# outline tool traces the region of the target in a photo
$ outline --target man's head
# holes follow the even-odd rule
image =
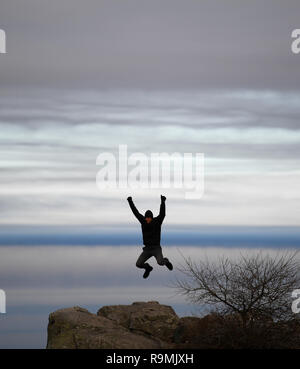
[[[153,220],[153,215],[152,211],[148,210],[145,212],[145,219],[148,224]]]

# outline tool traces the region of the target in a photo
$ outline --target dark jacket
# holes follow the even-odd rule
[[[145,249],[148,249],[160,246],[161,234],[161,226],[163,221],[165,217],[165,203],[166,202],[162,201],[160,207],[160,212],[158,216],[153,218],[149,225],[144,218],[146,217],[139,213],[132,200],[128,200],[131,209],[133,213],[139,221],[141,225],[143,237],[143,242],[145,246]]]

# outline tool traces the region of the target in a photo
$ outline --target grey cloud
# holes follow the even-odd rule
[[[125,97],[117,91],[88,93],[84,91],[80,94],[69,91],[67,95],[60,91],[53,90],[51,96],[36,90],[31,92],[31,97],[15,99],[12,94],[1,102],[0,121],[4,123],[12,123],[28,129],[40,129],[54,125],[70,127],[94,125],[128,126],[133,127],[150,126],[160,126],[180,127],[197,129],[234,128],[241,129],[251,127],[282,128],[292,130],[299,130],[300,124],[298,119],[300,112],[299,103],[299,93],[281,93],[277,91],[263,92],[248,90],[239,90],[234,93],[227,91],[205,91],[200,90],[196,92],[186,91],[171,91],[167,92],[159,91],[141,94],[137,91],[127,91]]]
[[[1,60],[2,84],[7,86],[30,85],[82,88],[86,87],[107,88],[115,87],[178,88],[220,88],[299,89],[299,59],[290,52],[291,31],[298,27],[300,6],[297,0],[289,0],[284,2],[276,0],[239,2],[235,0],[229,0],[224,3],[216,1],[167,0],[163,2],[156,0],[125,0],[120,2],[88,0],[84,2],[78,0],[50,1],[29,0],[25,3],[19,2],[17,6],[9,0],[3,0],[1,6],[1,26],[6,29],[8,41],[8,53]]]
[[[123,288],[130,290],[137,289],[138,293],[144,294],[146,299],[147,293],[144,289],[145,282],[141,277],[141,271],[135,267],[135,261],[142,249],[138,247],[112,246],[92,247],[87,246],[77,247],[53,247],[49,246],[39,247],[5,247],[1,246],[0,274],[3,288],[10,290],[20,290],[20,296],[11,296],[19,304],[32,303],[32,297],[38,304],[39,295],[27,297],[25,291],[21,294],[22,288],[45,290],[44,294],[51,291],[69,289],[71,294],[84,287],[92,289],[102,289],[116,298]],[[194,247],[184,247],[184,254],[197,261],[209,256],[213,261],[225,254],[230,258],[238,257],[241,252],[241,248],[224,248],[212,247],[208,248]],[[167,269],[157,265],[155,259],[150,259],[151,264],[155,267],[155,272],[151,278],[151,284],[150,289],[159,291],[160,289],[169,290],[169,297],[174,293],[168,287],[175,276],[180,274],[177,269],[172,275]],[[183,261],[181,248],[171,247],[164,247],[164,252],[177,266]],[[279,252],[275,249],[269,249],[260,252],[273,255]],[[258,249],[246,249],[241,253],[256,253]],[[48,304],[52,296],[48,296]],[[91,294],[90,299],[96,298]],[[63,293],[59,299],[64,298]],[[91,300],[85,303],[91,303]]]

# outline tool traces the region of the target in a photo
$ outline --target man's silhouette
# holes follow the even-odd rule
[[[133,202],[132,197],[127,198],[131,209],[134,214],[141,224],[143,237],[143,241],[144,245],[142,254],[139,257],[135,265],[139,268],[144,268],[145,270],[143,277],[147,278],[153,269],[146,261],[153,256],[155,257],[159,265],[166,265],[169,270],[173,270],[173,266],[167,258],[163,257],[162,250],[160,243],[161,235],[161,226],[163,221],[165,217],[165,204],[166,198],[165,196],[161,196],[160,214],[156,217],[153,217],[153,213],[149,210],[146,211],[144,216],[138,211]]]

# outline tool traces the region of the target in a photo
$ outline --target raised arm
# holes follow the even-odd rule
[[[162,221],[163,223],[163,221],[165,217],[165,205],[166,197],[162,195],[161,196],[160,212],[158,217],[161,223]]]
[[[128,197],[127,199],[130,207],[132,211],[135,216],[141,223],[144,218],[143,215],[139,213],[139,212],[135,206],[133,202],[132,197]]]

